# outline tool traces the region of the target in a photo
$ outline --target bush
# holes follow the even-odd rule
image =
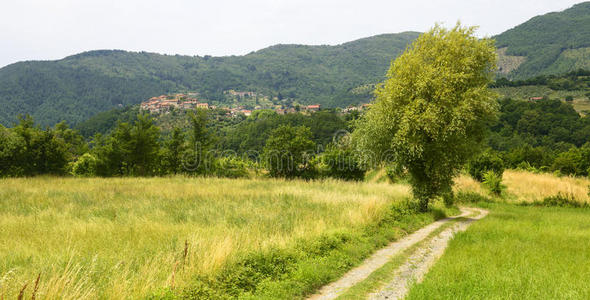
[[[490,202],[492,201],[488,198],[480,194],[473,192],[467,192],[461,191],[457,193],[455,198],[455,202],[460,203],[473,203],[486,202]]]
[[[502,177],[497,175],[494,171],[489,171],[484,174],[483,179],[483,185],[493,194],[497,196],[501,195],[502,191],[506,188],[505,187],[502,183]]]
[[[85,177],[96,176],[97,167],[98,163],[97,159],[91,154],[85,153],[75,162],[73,163],[71,172],[73,176]]]
[[[491,152],[486,151],[472,160],[469,164],[469,174],[476,180],[482,182],[484,178],[484,174],[490,171],[494,172],[497,176],[502,177],[504,170],[504,164],[501,158],[495,154]]]
[[[553,163],[552,168],[554,171],[558,171],[564,175],[581,175],[585,173],[585,170],[580,169],[583,158],[580,152],[577,148],[572,148],[567,152],[559,154]]]
[[[390,183],[394,183],[398,181],[399,179],[399,173],[395,168],[395,167],[391,165],[387,165],[385,168],[385,172],[388,179]]]
[[[244,178],[249,176],[248,166],[246,162],[236,157],[223,157],[215,161],[215,169],[214,174],[219,177],[234,178]]]
[[[455,195],[454,194],[451,190],[450,192],[446,193],[443,194],[442,197],[444,203],[446,207],[450,207],[453,206],[454,202]]]
[[[331,146],[321,155],[321,166],[322,174],[325,176],[346,180],[351,180],[362,181],[364,178],[366,170],[363,166],[358,156],[355,152],[350,149],[341,148],[336,146]]]
[[[570,95],[569,95],[565,97],[565,100],[568,102],[570,102],[574,100],[574,97]]]
[[[587,203],[578,201],[573,194],[568,194],[559,192],[557,195],[544,198],[543,203],[534,203],[538,205],[550,207],[575,207],[573,208],[587,207],[588,205]]]

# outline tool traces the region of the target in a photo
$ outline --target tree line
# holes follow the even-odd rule
[[[138,113],[129,121],[117,121],[115,127],[105,133],[98,133],[87,140],[76,130],[69,128],[64,121],[53,127],[40,128],[30,116],[20,117],[18,123],[12,128],[0,127],[0,177],[46,175],[100,176],[104,177],[123,176],[162,176],[178,174],[229,177],[245,177],[262,173],[275,177],[293,178],[297,177],[310,179],[328,176],[346,179],[363,179],[364,169],[357,154],[353,152],[348,144],[332,138],[333,133],[346,127],[348,122],[335,113],[330,111],[309,115],[279,115],[272,111],[259,111],[241,122],[217,124],[215,115],[210,111],[197,109],[186,114],[188,125],[183,128],[175,127],[167,134],[163,134],[150,115]]]

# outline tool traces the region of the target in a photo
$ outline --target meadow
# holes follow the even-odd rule
[[[382,170],[369,174],[366,182],[351,183],[334,180],[310,181],[262,179],[230,179],[179,177],[157,178],[67,178],[45,177],[0,180],[0,296],[10,300],[21,294],[38,299],[178,298],[183,297],[301,298],[340,276],[378,248],[456,210],[444,208],[441,203],[436,203],[432,212],[421,214],[412,209],[410,188],[406,183],[390,184]],[[526,207],[518,204],[537,202],[560,193],[573,195],[579,202],[588,202],[588,179],[507,170],[504,175],[505,193],[493,203],[470,203],[487,207],[493,212],[457,238],[424,284],[412,291],[411,297],[418,298],[440,292],[445,280],[459,276],[448,272],[469,272],[465,281],[456,281],[453,291],[476,297],[500,297],[502,290],[515,284],[526,284],[530,290],[518,295],[526,298],[540,294],[532,287],[545,284],[547,273],[568,270],[577,261],[586,261],[581,247],[589,246],[587,227],[580,225],[589,223],[587,209],[577,209]],[[481,185],[465,175],[456,178],[455,191],[477,193],[485,197],[492,197]],[[552,294],[561,293],[566,281],[578,288],[577,277],[587,273],[586,264],[580,264],[581,272],[563,273],[563,280],[554,282]],[[511,269],[481,275],[478,270],[503,264],[506,259]],[[534,276],[523,279],[516,270],[525,266],[541,273],[539,281]],[[485,291],[468,292],[482,277],[492,278]],[[575,298],[588,292],[579,288]],[[442,298],[453,298],[449,292],[440,294]],[[543,259],[552,261],[541,266]]]
[[[504,204],[482,204],[490,210],[490,214],[485,218],[475,223],[465,232],[457,234],[442,257],[426,276],[424,281],[411,289],[407,299],[590,299],[590,286],[587,281],[590,276],[590,214],[588,209],[565,208],[529,207]]]
[[[23,290],[26,297],[36,294],[36,299],[74,299],[168,297],[202,282],[198,278],[213,278],[232,265],[240,265],[249,254],[270,252],[274,249],[307,249],[305,259],[314,258],[308,245],[318,245],[320,249],[330,243],[351,249],[333,253],[338,266],[326,267],[326,274],[310,281],[304,289],[312,289],[335,277],[385,243],[434,220],[435,214],[397,218],[389,223],[385,231],[380,229],[396,204],[404,203],[410,194],[408,186],[373,183],[352,183],[326,180],[314,182],[261,179],[241,180],[179,177],[163,178],[67,178],[39,177],[0,180],[0,295],[9,299],[15,298]],[[329,237],[339,237],[335,242]]]
[[[507,170],[504,174],[506,189],[501,197],[493,197],[471,178],[462,176],[456,180],[455,192],[477,193],[487,200],[468,204],[482,207],[491,211],[487,217],[475,223],[465,232],[459,233],[451,242],[444,255],[426,276],[424,282],[414,286],[410,291],[407,299],[590,299],[590,287],[587,281],[590,275],[590,210],[585,208],[548,207],[540,204],[545,198],[564,194],[581,204],[589,202],[590,182],[587,178],[559,177],[549,174],[535,174],[523,171]]]
[[[537,174],[520,170],[506,170],[503,175],[503,183],[507,187],[501,198],[494,199],[497,201],[515,204],[526,203],[541,202],[546,198],[560,194],[567,195],[571,195],[576,201],[590,203],[590,180],[587,178],[566,176],[560,177],[547,173],[539,173]],[[481,184],[476,181],[468,175],[463,174],[456,178],[454,189],[456,193],[461,191],[478,193],[487,197],[492,197],[489,192],[484,189]]]

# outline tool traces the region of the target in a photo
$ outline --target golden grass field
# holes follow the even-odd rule
[[[195,275],[207,276],[216,273],[225,265],[240,258],[241,254],[277,247],[289,247],[302,239],[312,239],[323,234],[351,228],[362,228],[379,220],[393,203],[411,196],[407,184],[390,184],[383,180],[369,179],[370,182],[353,183],[327,180],[314,182],[261,179],[227,179],[176,177],[166,178],[40,178],[0,179],[0,299],[14,299],[26,283],[24,295],[29,298],[33,293],[36,278],[41,274],[35,299],[74,299],[143,298],[159,288],[188,286]],[[507,186],[505,199],[509,202],[532,202],[561,193],[573,194],[578,201],[588,201],[588,187],[590,180],[508,170],[504,173],[504,182]],[[456,179],[455,189],[486,194],[481,185],[464,174]]]
[[[0,179],[0,298],[15,299],[24,285],[28,285],[24,294],[29,299],[33,291],[36,277],[41,274],[35,299],[143,298],[156,288],[186,285],[194,274],[209,275],[242,253],[276,246],[281,247],[290,245],[300,238],[308,238],[339,229],[359,227],[378,219],[393,202],[409,196],[409,187],[402,185],[329,181],[312,182],[257,179],[241,180],[175,177],[171,178],[134,178],[88,179],[43,177],[26,179]]]
[[[554,196],[560,193],[571,195],[579,201],[590,202],[589,191],[590,182],[587,178],[565,177],[558,177],[547,173],[536,174],[524,171],[512,170],[505,170],[503,177],[503,181],[506,186],[507,201],[512,202],[525,202],[542,201],[546,197]],[[482,194],[489,194],[481,186],[480,184],[467,175],[461,175],[455,181],[455,190],[459,190],[476,192]]]

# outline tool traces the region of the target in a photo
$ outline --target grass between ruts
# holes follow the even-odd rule
[[[411,289],[407,299],[590,299],[590,286],[588,282],[590,275],[590,209],[529,207],[504,204],[481,203],[491,211],[487,217],[472,224],[466,232],[458,233],[450,243],[445,253],[426,276],[424,281]]]
[[[429,213],[416,213],[405,201],[410,197],[408,186],[370,183],[353,183],[334,181],[233,180],[227,179],[175,177],[171,178],[135,178],[87,179],[43,177],[0,180],[0,297],[15,299],[26,284],[23,296],[30,299],[35,289],[35,299],[79,299],[208,297],[215,298],[240,297],[297,298],[307,294],[338,277],[380,247],[439,218],[444,214],[442,206]]]

